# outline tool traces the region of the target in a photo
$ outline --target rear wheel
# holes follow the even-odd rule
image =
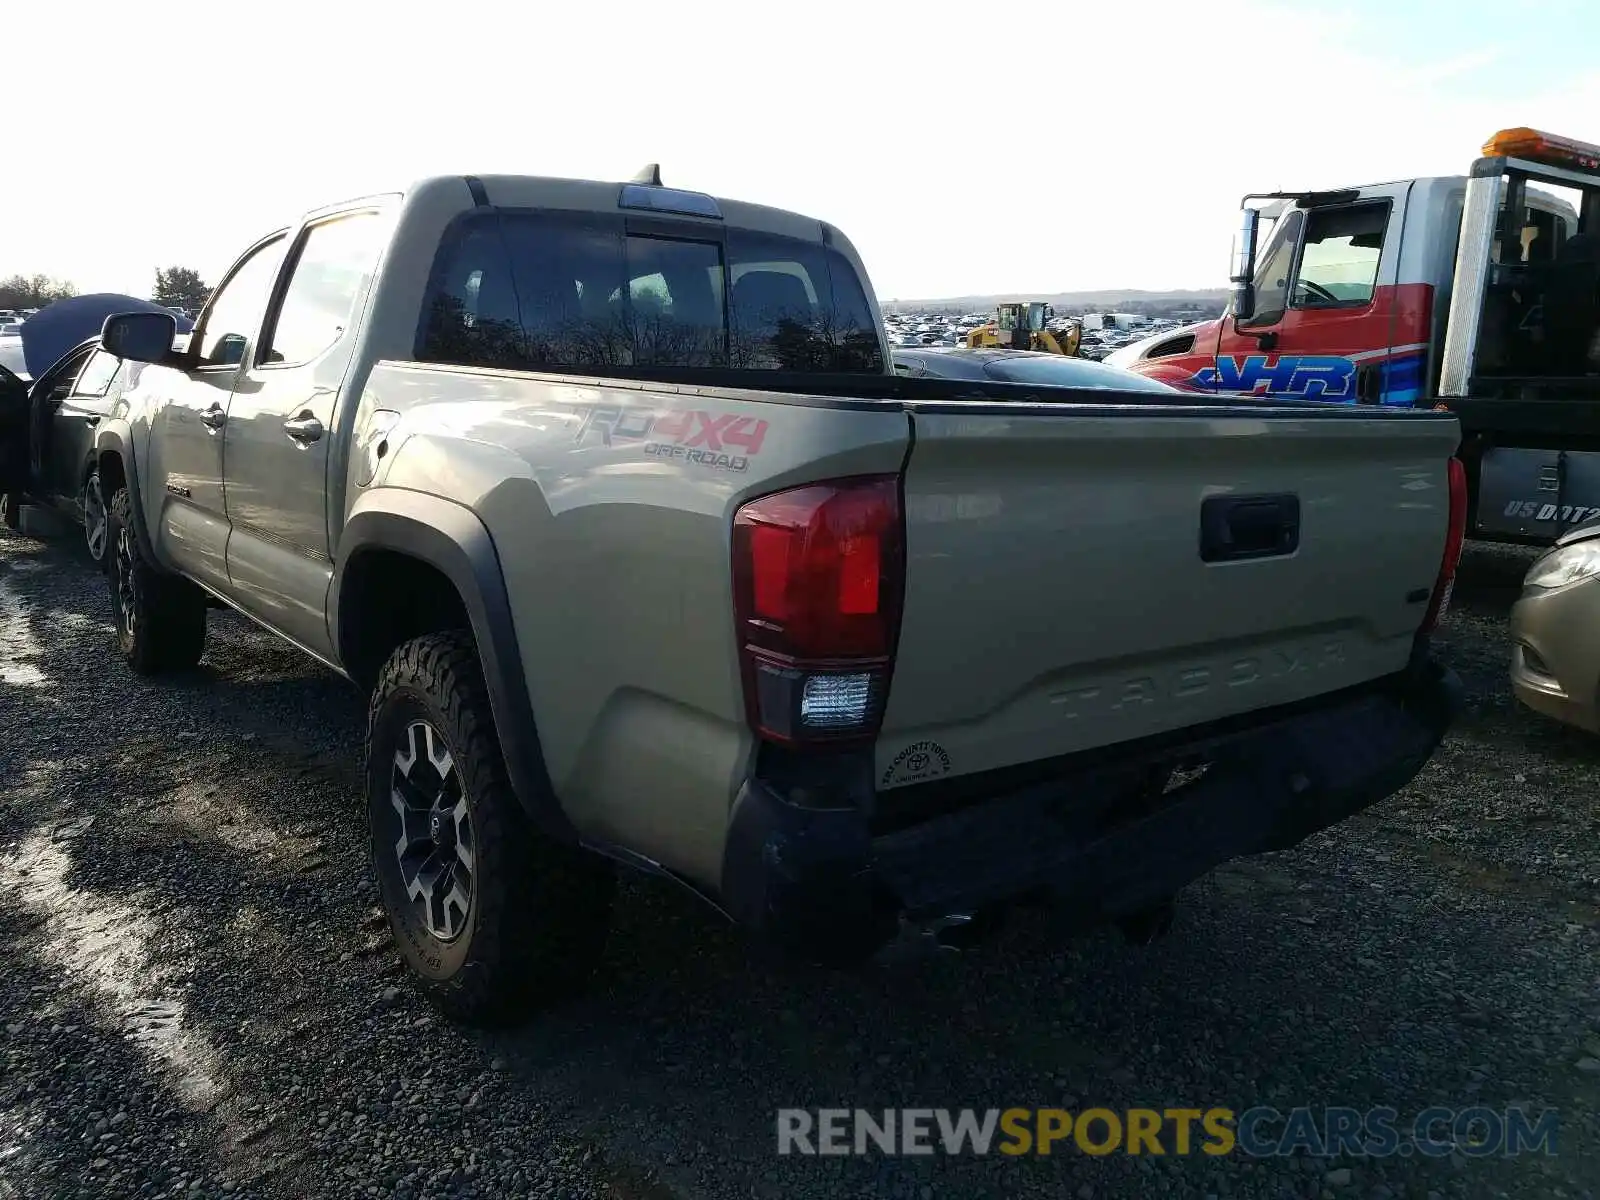
[[[0,493],[0,525],[12,530],[16,530],[20,528],[21,497],[18,493]]]
[[[373,693],[369,714],[367,784],[372,859],[384,906],[402,958],[419,987],[434,1005],[453,1019],[485,1025],[510,1023],[577,990],[599,965],[607,935],[615,883],[609,864],[584,850],[555,843],[529,823],[507,775],[474,642],[465,631],[428,635],[403,644],[384,665]]]
[[[131,498],[126,488],[118,488],[108,509],[107,533],[110,567],[107,571],[120,651],[131,667],[140,674],[152,674],[194,667],[203,653],[206,629],[206,595],[187,579],[163,571],[149,558],[132,525]]]
[[[81,500],[85,540],[89,556],[96,565],[105,568],[107,555],[109,515],[102,491],[98,469],[92,471],[85,482]]]

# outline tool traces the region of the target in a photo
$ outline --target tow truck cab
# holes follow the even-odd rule
[[[1542,545],[1600,512],[1600,147],[1521,128],[1497,132],[1465,176],[1423,178],[1322,192],[1258,194],[1244,197],[1232,271],[1233,297],[1223,317],[1149,340],[1115,363],[1189,390],[1291,395],[1328,402],[1448,408],[1461,420],[1471,500],[1469,536]]]

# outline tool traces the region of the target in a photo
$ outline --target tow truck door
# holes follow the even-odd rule
[[[1400,277],[1400,246],[1410,182],[1366,187],[1338,203],[1291,206],[1278,221],[1255,270],[1255,315],[1242,322],[1226,316],[1219,324],[1217,357],[1208,382],[1218,391],[1287,395],[1330,402],[1410,406],[1419,394],[1426,362],[1427,288],[1410,285]]]

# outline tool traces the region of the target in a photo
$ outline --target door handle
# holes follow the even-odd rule
[[[226,421],[226,411],[218,404],[214,403],[200,413],[200,420],[207,428],[214,431],[222,428]]]
[[[308,413],[303,413],[298,416],[284,421],[283,426],[288,436],[297,443],[308,444],[319,440],[324,432],[324,427],[318,418]]]

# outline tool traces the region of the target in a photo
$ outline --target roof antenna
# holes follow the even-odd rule
[[[660,168],[658,163],[649,163],[631,178],[631,183],[658,187],[662,186],[660,174]]]

